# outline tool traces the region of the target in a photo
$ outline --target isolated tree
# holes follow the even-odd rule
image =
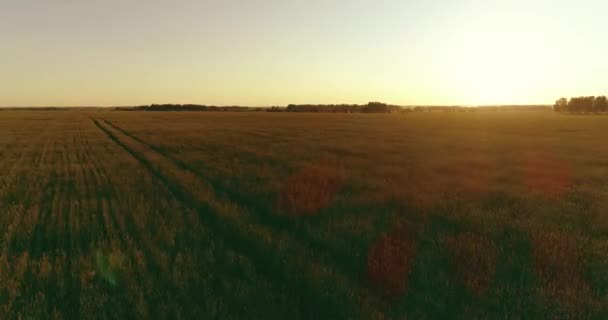
[[[608,101],[606,97],[607,96],[599,96],[595,98],[593,104],[593,108],[594,112],[600,112],[602,113],[608,111]]]

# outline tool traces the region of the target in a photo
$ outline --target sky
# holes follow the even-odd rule
[[[267,106],[294,103],[365,103],[375,101],[407,105],[551,104],[561,96],[596,95],[608,94],[608,1],[598,0],[261,0],[0,0],[0,106],[121,106],[157,103],[193,103],[197,104]]]

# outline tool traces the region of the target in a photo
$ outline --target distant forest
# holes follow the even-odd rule
[[[580,103],[576,102],[578,98],[574,98],[573,108],[563,107],[568,105],[569,101],[564,99],[560,107],[549,105],[506,105],[484,106],[399,106],[376,102],[371,102],[365,105],[349,104],[291,104],[285,107],[281,106],[265,107],[230,106],[212,106],[193,104],[155,104],[139,106],[105,107],[0,107],[0,112],[5,111],[77,111],[103,110],[126,111],[173,111],[196,112],[292,112],[309,113],[399,113],[422,112],[488,112],[511,111],[550,111],[575,112],[574,110],[590,110],[586,107],[579,107]],[[596,112],[608,112],[605,107],[592,108]],[[576,111],[582,113],[590,111]]]
[[[115,110],[126,111],[263,111],[262,108],[254,108],[239,106],[211,106],[192,104],[153,104],[149,105],[132,107],[116,107]]]
[[[604,113],[608,112],[608,102],[606,96],[583,96],[581,97],[573,97],[569,99],[565,98],[561,98],[557,100],[553,107],[554,111],[564,113],[580,114],[595,113]]]
[[[189,104],[156,104],[134,107],[121,107],[115,109],[117,110],[146,111],[238,111],[256,111],[279,112],[314,112],[337,113],[384,113],[397,112],[402,110],[400,106],[390,105],[379,102],[371,102],[364,105],[347,104],[333,105],[321,105],[307,104],[301,105],[291,104],[286,107],[255,108],[239,106],[212,106]]]
[[[487,111],[551,111],[551,105],[531,105],[527,106],[513,105],[489,106],[468,107],[464,106],[402,106],[392,105],[380,102],[370,102],[362,105],[360,104],[290,104],[286,107],[275,106],[271,107],[220,106],[212,106],[192,104],[154,104],[142,106],[130,107],[117,107],[113,110],[128,111],[210,111],[249,112],[294,112],[317,113],[390,113],[413,112],[464,112]]]

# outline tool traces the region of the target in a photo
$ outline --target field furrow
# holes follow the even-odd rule
[[[264,225],[255,223],[246,212],[235,203],[228,203],[216,198],[212,188],[191,172],[176,165],[169,159],[137,140],[125,134],[106,123],[102,124],[99,120],[92,120],[113,140],[124,147],[131,154],[137,158],[185,204],[197,210],[203,217],[204,221],[230,245],[236,250],[244,253],[257,264],[256,269],[270,279],[276,282],[276,286],[287,286],[288,291],[295,292],[297,288],[301,293],[300,300],[302,312],[320,312],[326,316],[332,315],[339,317],[345,316],[344,312],[353,312],[360,296],[353,295],[358,286],[336,272],[331,266],[324,265],[322,261],[308,260],[312,257],[308,249],[290,240],[288,234],[276,232]],[[292,259],[297,262],[288,264],[282,263],[286,259]],[[324,282],[331,276],[332,283]],[[326,291],[317,289],[324,287]]]
[[[354,279],[358,277],[361,271],[360,264],[362,257],[343,250],[324,240],[317,237],[314,231],[308,230],[298,224],[298,218],[275,213],[276,208],[270,203],[264,203],[252,196],[226,183],[225,177],[216,177],[213,173],[213,166],[198,162],[196,167],[185,162],[161,147],[149,143],[121,128],[106,119],[102,119],[104,123],[166,158],[175,166],[186,172],[195,176],[207,186],[204,187],[212,189],[215,196],[223,202],[231,203],[246,209],[248,221],[273,228],[275,232],[281,233],[303,243],[323,259],[330,262],[337,271],[348,275]],[[199,151],[212,153],[214,150],[199,149]],[[239,158],[244,157],[245,152],[239,151]]]

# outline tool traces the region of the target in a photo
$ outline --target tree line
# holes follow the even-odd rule
[[[402,106],[392,105],[380,102],[370,102],[366,104],[290,104],[286,106],[258,107],[236,106],[215,106],[192,104],[156,104],[128,107],[115,107],[114,110],[125,111],[196,111],[219,112],[292,112],[315,113],[391,113],[414,112],[465,112],[488,111],[550,111],[552,106],[548,105],[510,106],[511,105],[496,106]],[[569,101],[564,98],[557,101],[553,110],[563,112],[589,112],[589,110],[594,110],[594,112],[608,112],[608,108],[605,97],[591,97],[590,101],[587,96],[582,98],[573,98]],[[591,108],[586,107],[589,103],[591,101]]]
[[[291,104],[286,107],[280,107],[276,106],[268,108],[256,108],[240,106],[212,106],[192,104],[155,104],[132,107],[121,107],[115,108],[115,110],[128,111],[256,111],[279,112],[312,112],[335,113],[388,113],[402,111],[400,107],[379,102],[369,102],[368,104],[362,105],[351,104],[325,105],[303,104],[304,105]]]
[[[247,107],[239,106],[212,106],[192,104],[152,104],[150,105],[139,106],[133,107],[121,107],[115,108],[115,110],[130,111],[255,111],[255,109]]]
[[[554,111],[558,112],[579,114],[584,113],[603,113],[608,112],[608,101],[606,96],[582,96],[580,97],[573,97],[569,99],[565,98],[561,98],[556,101],[554,105]]]
[[[292,104],[288,105],[285,111],[288,112],[317,112],[340,113],[388,113],[400,111],[400,107],[379,102],[370,102],[364,105],[350,104],[324,105],[304,104],[300,105]]]

